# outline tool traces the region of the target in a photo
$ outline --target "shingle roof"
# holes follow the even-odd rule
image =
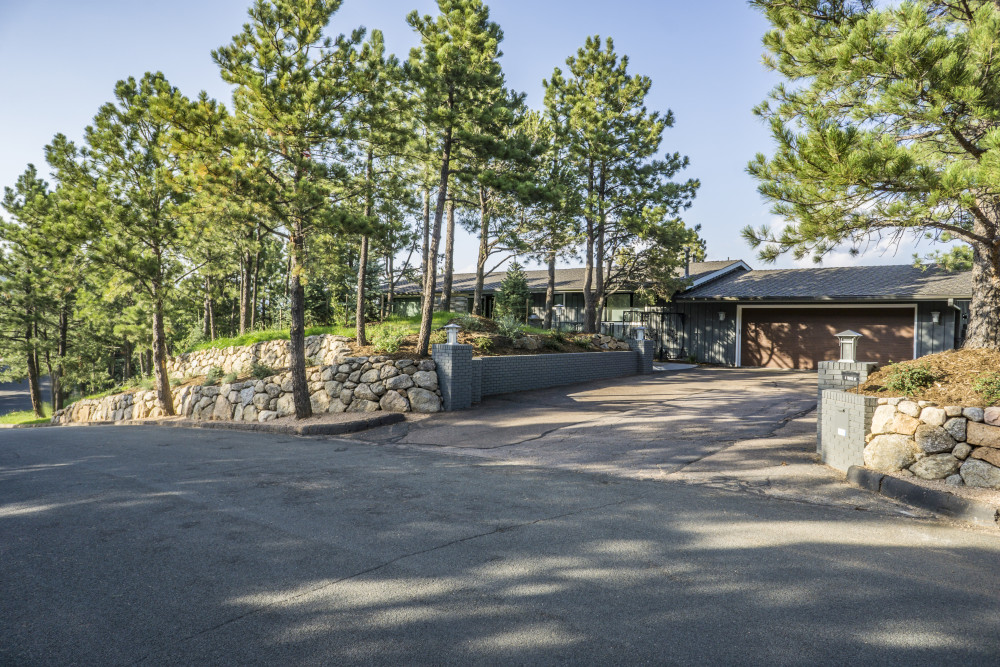
[[[902,299],[971,298],[972,290],[971,272],[949,273],[933,269],[924,270],[908,265],[884,265],[776,270],[757,270],[734,273],[692,288],[675,296],[675,300],[815,300]]]
[[[555,292],[578,292],[583,290],[585,279],[585,268],[571,268],[569,269],[556,269]],[[695,262],[690,263],[690,278],[695,282],[727,267],[743,264],[738,260]],[[453,293],[474,292],[476,277],[475,273],[455,273],[453,277]],[[532,270],[525,273],[529,289],[534,292],[547,290],[548,276],[547,270]],[[497,291],[506,274],[506,271],[496,271],[484,278],[484,292],[489,293]],[[405,282],[398,285],[394,292],[399,295],[418,294],[422,291],[417,283]],[[439,274],[437,281],[437,292],[441,292],[442,278]],[[683,275],[683,268],[678,274]]]

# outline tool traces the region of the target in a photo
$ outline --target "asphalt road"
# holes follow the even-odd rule
[[[771,421],[707,452],[661,479],[646,479],[621,462],[597,471],[586,461],[517,461],[460,451],[461,435],[431,445],[400,442],[400,433],[370,441],[143,427],[79,427],[0,431],[0,664],[152,664],[750,664],[996,664],[1000,658],[1000,535],[910,515],[892,503],[853,504],[849,498],[822,499],[826,476],[805,495],[761,493],[755,485],[710,483],[735,477],[752,460],[808,455],[803,416],[785,423],[773,395]],[[433,417],[405,437],[427,438]],[[684,397],[664,401],[665,412],[682,410]],[[437,420],[457,433],[452,416]]]
[[[0,383],[0,416],[16,411],[28,410],[32,409],[27,379],[19,382],[12,382]],[[49,379],[46,375],[41,380],[42,401],[47,401],[51,400]]]

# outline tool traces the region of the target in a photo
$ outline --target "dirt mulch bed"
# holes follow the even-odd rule
[[[980,394],[973,389],[974,385],[979,378],[992,373],[1000,373],[1000,352],[986,349],[963,349],[948,351],[884,367],[869,376],[868,380],[852,392],[881,397],[895,397],[903,394],[888,389],[885,385],[887,376],[894,368],[927,367],[935,377],[933,385],[915,392],[910,398],[914,400],[923,400],[942,405],[954,405],[966,407],[984,407],[988,405]]]

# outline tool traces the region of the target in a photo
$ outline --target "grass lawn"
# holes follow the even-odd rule
[[[12,412],[0,416],[0,424],[16,425],[49,423],[52,412],[50,403],[44,403],[43,411],[46,416],[45,418],[38,418],[32,410]]]
[[[186,351],[188,352],[214,348],[219,349],[236,346],[246,346],[261,342],[273,340],[287,340],[289,336],[288,329],[274,329],[262,331],[255,331],[240,336],[228,338],[219,338],[213,341],[206,341]],[[406,317],[395,316],[385,319],[384,324],[405,329],[405,334],[414,334],[419,333],[420,323],[420,316]],[[306,330],[306,336],[326,334],[343,336],[353,338],[356,329],[352,326],[333,326],[313,327]],[[449,312],[434,312],[433,317],[433,328],[437,329],[442,327],[460,314]],[[379,322],[370,322],[368,326],[369,331],[379,326]]]

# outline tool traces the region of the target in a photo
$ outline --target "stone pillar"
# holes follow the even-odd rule
[[[472,377],[473,373],[472,346],[460,344],[451,345],[447,344],[433,344],[432,349],[432,357],[436,364],[436,370],[443,401],[443,410],[448,411],[466,409],[472,406]]]
[[[877,362],[860,362],[824,361],[818,363],[817,422],[817,452],[822,454],[823,421],[822,416],[823,391],[827,389],[837,389],[842,390],[851,389],[867,381],[868,376],[877,369]]]
[[[653,365],[655,350],[655,341],[646,339],[644,340],[630,339],[628,342],[631,349],[637,353],[638,357],[638,367],[637,372],[641,374],[653,372]]]

